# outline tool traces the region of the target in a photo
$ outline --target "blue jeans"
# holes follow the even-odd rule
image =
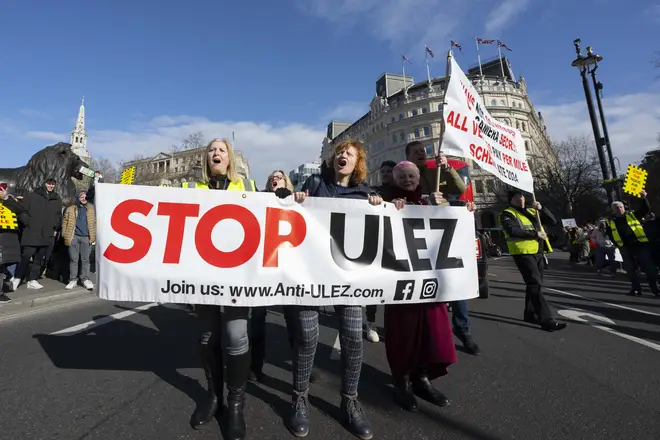
[[[17,263],[12,263],[14,264],[5,265],[4,268],[7,274],[10,275],[10,279],[11,278],[15,277],[16,270],[18,265]]]
[[[467,301],[464,300],[460,301],[455,301],[451,303],[452,311],[452,324],[454,332],[458,334],[466,336],[470,335],[470,327],[469,322]]]

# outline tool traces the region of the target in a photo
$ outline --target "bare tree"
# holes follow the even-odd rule
[[[537,199],[560,218],[575,218],[578,223],[594,221],[601,217],[606,207],[605,191],[602,187],[602,177],[594,143],[588,136],[570,138],[553,146],[558,156],[558,163],[554,165],[550,164],[546,166],[537,162],[535,177],[535,191]]]
[[[120,167],[109,159],[102,157],[92,158],[91,167],[96,171],[100,171],[103,177],[105,182],[110,183],[117,183],[119,180],[121,172]]]
[[[201,132],[197,132],[190,134],[185,138],[181,144],[182,150],[189,150],[204,147],[206,144],[205,135]]]

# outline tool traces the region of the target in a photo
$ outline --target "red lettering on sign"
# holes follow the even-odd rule
[[[478,138],[483,139],[483,136],[481,131],[479,127],[479,123],[477,121],[473,120],[472,123],[472,132],[473,136],[477,136]]]
[[[214,207],[205,213],[200,220],[195,231],[195,244],[200,257],[209,264],[219,268],[231,268],[239,266],[249,261],[256,252],[259,246],[261,232],[258,220],[248,209],[238,205],[229,204]],[[229,252],[223,252],[216,248],[212,242],[211,235],[214,228],[220,221],[230,219],[240,222],[244,230],[244,240],[236,250]]]
[[[478,146],[472,143],[469,148],[470,148],[470,154],[478,161],[487,163],[493,165],[492,155],[489,150],[481,146]]]
[[[130,264],[138,261],[145,257],[149,251],[152,243],[152,236],[148,229],[141,225],[132,222],[129,218],[130,214],[137,213],[147,216],[150,212],[154,205],[146,201],[134,199],[130,199],[122,202],[113,210],[110,221],[112,229],[117,233],[133,240],[133,246],[128,249],[123,249],[118,247],[111,243],[103,254],[105,258],[117,263]]]
[[[163,263],[168,264],[178,264],[180,260],[184,234],[186,217],[199,217],[199,204],[174,203],[162,202],[158,205],[157,215],[170,217],[163,259]]]
[[[306,223],[304,217],[299,213],[295,211],[275,208],[267,208],[266,213],[266,220],[264,246],[263,267],[278,267],[278,256],[279,248],[289,244],[289,247],[297,247],[303,242],[306,236]],[[291,230],[287,235],[279,235],[279,228],[281,220],[289,223]]]

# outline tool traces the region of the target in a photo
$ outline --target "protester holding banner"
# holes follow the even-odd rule
[[[521,274],[526,285],[526,291],[524,315],[524,321],[540,325],[545,331],[557,331],[566,328],[568,324],[556,322],[542,291],[543,285],[543,258],[545,249],[551,250],[542,222],[549,224],[553,226],[557,223],[555,218],[549,210],[543,209],[540,203],[534,201],[533,208],[527,208],[523,192],[519,190],[510,190],[508,196],[510,206],[501,213],[499,220],[502,227],[509,251]]]
[[[416,165],[420,171],[420,185],[422,194],[428,195],[436,191],[436,187],[439,183],[439,191],[446,200],[456,201],[462,195],[466,188],[465,184],[455,169],[448,164],[447,158],[444,154],[440,153],[436,160],[438,168],[432,169],[427,167],[427,153],[423,144],[418,141],[412,141],[405,146],[406,159]],[[452,310],[452,320],[453,332],[470,354],[476,355],[480,354],[480,348],[473,339],[471,334],[467,301],[456,301],[451,304]],[[437,173],[440,173],[439,179]]]
[[[358,438],[370,440],[373,436],[373,432],[364,410],[358,399],[358,391],[363,355],[362,326],[362,308],[358,306],[334,306],[340,322],[339,331],[341,350],[342,378],[341,383],[341,419]],[[333,168],[327,167],[321,175],[312,175],[304,185],[305,192],[294,193],[295,200],[301,204],[307,196],[355,199],[362,199],[373,205],[382,204],[382,198],[370,189],[367,183],[366,152],[361,142],[349,140],[336,145],[330,163]],[[309,420],[310,406],[308,397],[310,378],[319,337],[318,309],[314,307],[299,307],[296,328],[297,333],[293,366],[293,400],[291,414],[287,424],[288,429],[297,437],[305,437],[309,432]]]
[[[430,381],[447,374],[448,365],[458,362],[446,303],[421,303],[423,304],[385,305],[385,339],[386,353],[394,384],[394,401],[406,411],[415,411],[417,407],[416,395],[441,407],[447,406],[450,402],[445,395],[436,389]],[[423,198],[420,183],[420,171],[412,162],[402,161],[394,169],[394,181],[396,185],[390,192],[392,199],[386,201],[392,201],[399,210],[407,204],[421,205],[438,204],[448,205],[441,193],[435,192],[428,198]]]
[[[253,307],[252,312],[250,326],[251,364],[251,373],[250,380],[263,381],[265,377],[263,371],[263,367],[265,359],[266,335],[266,320],[268,307]],[[293,185],[287,174],[282,170],[276,170],[269,175],[264,192],[274,193],[279,199],[284,199],[292,194],[294,189]],[[294,306],[282,306],[287,329],[289,343],[293,351],[294,346],[296,315],[297,308]],[[313,370],[309,381],[313,383],[318,380],[319,374]]]
[[[226,427],[226,439],[237,440],[244,439],[246,428],[243,411],[245,396],[245,388],[250,371],[248,324],[250,309],[246,307],[224,307],[224,317],[219,306],[205,305],[195,306],[202,328],[200,343],[201,356],[208,386],[204,400],[200,401],[191,418],[191,426],[198,428],[212,420],[218,410],[222,410],[223,400],[223,353],[226,363],[227,402]],[[257,191],[254,181],[239,177],[231,143],[224,139],[214,139],[207,146],[202,165],[202,181],[197,183],[193,188],[202,189],[238,191]]]

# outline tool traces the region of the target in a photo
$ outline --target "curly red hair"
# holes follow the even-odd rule
[[[334,148],[333,155],[331,161],[334,165],[335,156],[351,147],[355,148],[357,155],[356,163],[350,179],[351,184],[355,185],[365,183],[367,179],[368,170],[367,169],[367,157],[365,148],[363,143],[358,140],[347,140],[337,144]]]

